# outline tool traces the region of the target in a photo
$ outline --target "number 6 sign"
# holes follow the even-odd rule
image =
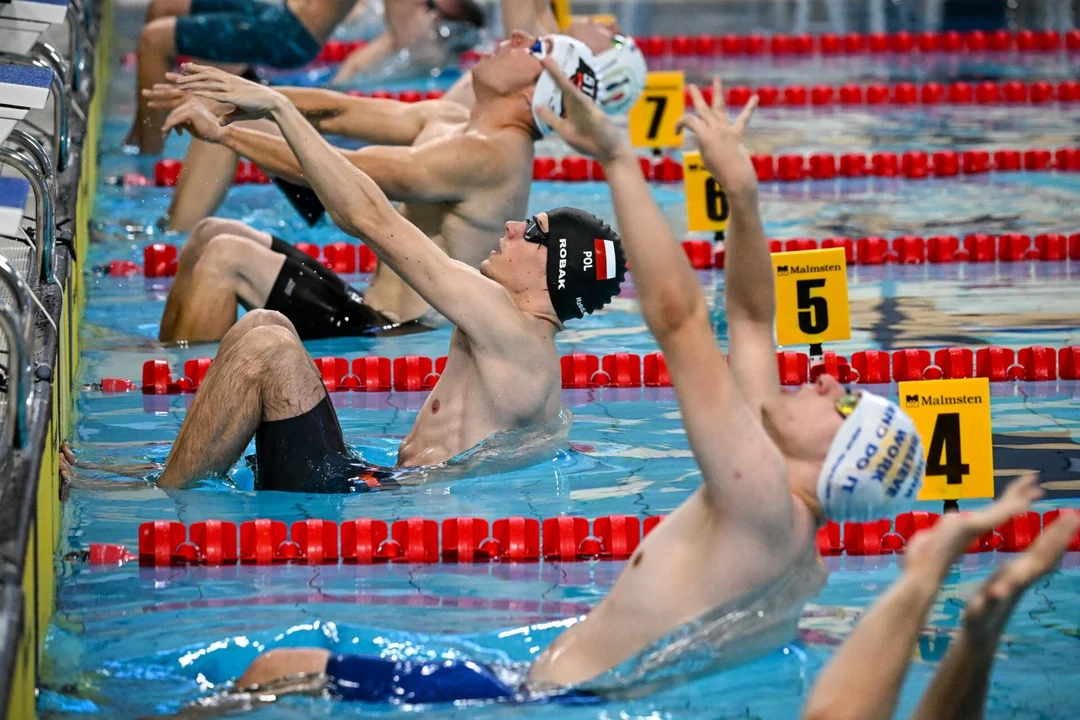
[[[711,232],[724,232],[728,226],[729,210],[726,196],[720,186],[705,167],[699,152],[683,152],[684,184],[686,195],[688,230],[692,232],[706,231]]]
[[[911,416],[922,437],[926,461],[925,479],[918,500],[956,500],[966,498],[993,497],[994,492],[989,380],[985,378],[900,382],[900,406]]]
[[[628,113],[630,141],[634,147],[649,148],[681,147],[683,140],[682,134],[677,131],[677,124],[682,119],[685,110],[684,77],[682,72],[648,72],[644,92]]]
[[[778,343],[783,346],[820,343],[836,340],[849,339],[851,335],[845,253],[842,247],[827,249],[772,254],[777,311],[776,320]]]

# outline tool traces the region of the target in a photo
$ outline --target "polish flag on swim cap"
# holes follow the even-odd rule
[[[595,239],[594,243],[596,279],[600,281],[610,279],[616,276],[616,255],[614,244],[611,240],[601,239]]]

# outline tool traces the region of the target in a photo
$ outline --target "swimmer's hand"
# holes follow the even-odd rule
[[[197,97],[232,105],[235,109],[222,117],[222,125],[242,119],[253,119],[267,117],[273,112],[289,105],[289,100],[279,92],[270,88],[216,68],[192,63],[185,63],[175,81],[176,87]]]
[[[182,89],[175,84],[176,80],[183,76],[178,73],[166,73],[166,83],[157,83],[150,88],[142,90],[142,96],[149,100],[149,106],[154,109],[171,111],[194,97],[190,92]],[[233,106],[206,99],[200,99],[212,112],[219,116],[223,116],[234,110]]]
[[[713,98],[711,106],[706,103],[697,85],[690,85],[689,90],[696,115],[687,115],[681,123],[694,132],[697,138],[704,164],[723,189],[729,194],[745,194],[757,192],[757,176],[748,152],[743,145],[743,136],[750,119],[758,104],[757,96],[752,97],[733,124],[729,121],[726,112],[722,80],[717,76],[713,81]]]
[[[918,534],[907,547],[904,554],[906,571],[923,574],[937,586],[944,578],[949,569],[960,557],[973,541],[1015,516],[1027,510],[1031,503],[1042,497],[1043,493],[1035,474],[1029,474],[1012,481],[998,500],[991,505],[979,511],[964,514],[956,513],[946,514],[932,529]]]
[[[165,120],[161,132],[166,136],[174,130],[179,134],[185,131],[198,139],[213,143],[220,143],[224,136],[224,131],[221,118],[210,112],[198,98],[192,97],[172,111]]]
[[[537,108],[541,118],[574,149],[603,163],[610,162],[620,155],[632,152],[625,138],[600,107],[571,83],[552,58],[548,56],[542,62],[546,70],[552,75],[562,91],[566,118],[561,118],[545,107]]]

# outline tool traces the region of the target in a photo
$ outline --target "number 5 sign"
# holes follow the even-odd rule
[[[989,380],[985,378],[904,382],[899,383],[900,405],[912,418],[921,435],[926,459],[925,479],[918,500],[950,500],[993,497],[994,492]]]
[[[817,250],[776,253],[772,255],[777,310],[776,319],[778,343],[783,346],[822,343],[828,341],[849,339],[851,335],[845,253],[843,247]]]
[[[631,108],[628,115],[631,144],[635,147],[650,148],[680,147],[683,141],[682,134],[677,131],[677,124],[682,119],[685,110],[684,77],[682,72],[648,72],[644,93]]]

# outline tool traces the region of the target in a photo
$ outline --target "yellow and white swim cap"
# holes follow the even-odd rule
[[[648,70],[644,55],[631,37],[615,34],[612,40],[612,47],[596,55],[597,65],[601,80],[597,100],[602,109],[609,115],[615,115],[627,112],[640,96],[645,87]]]
[[[595,101],[597,97],[599,81],[595,56],[585,43],[565,35],[548,35],[537,39],[529,51],[540,60],[551,54],[562,71],[586,96]],[[532,112],[536,126],[542,135],[547,135],[551,130],[538,114],[537,107],[548,107],[556,116],[565,117],[561,90],[550,73],[544,70],[537,81],[532,100]]]
[[[862,392],[852,413],[845,420],[831,443],[817,483],[817,496],[828,519],[839,522],[872,520],[882,517],[886,508],[893,503],[913,500],[921,484],[925,468],[921,439],[912,419],[894,402],[868,392]]]

